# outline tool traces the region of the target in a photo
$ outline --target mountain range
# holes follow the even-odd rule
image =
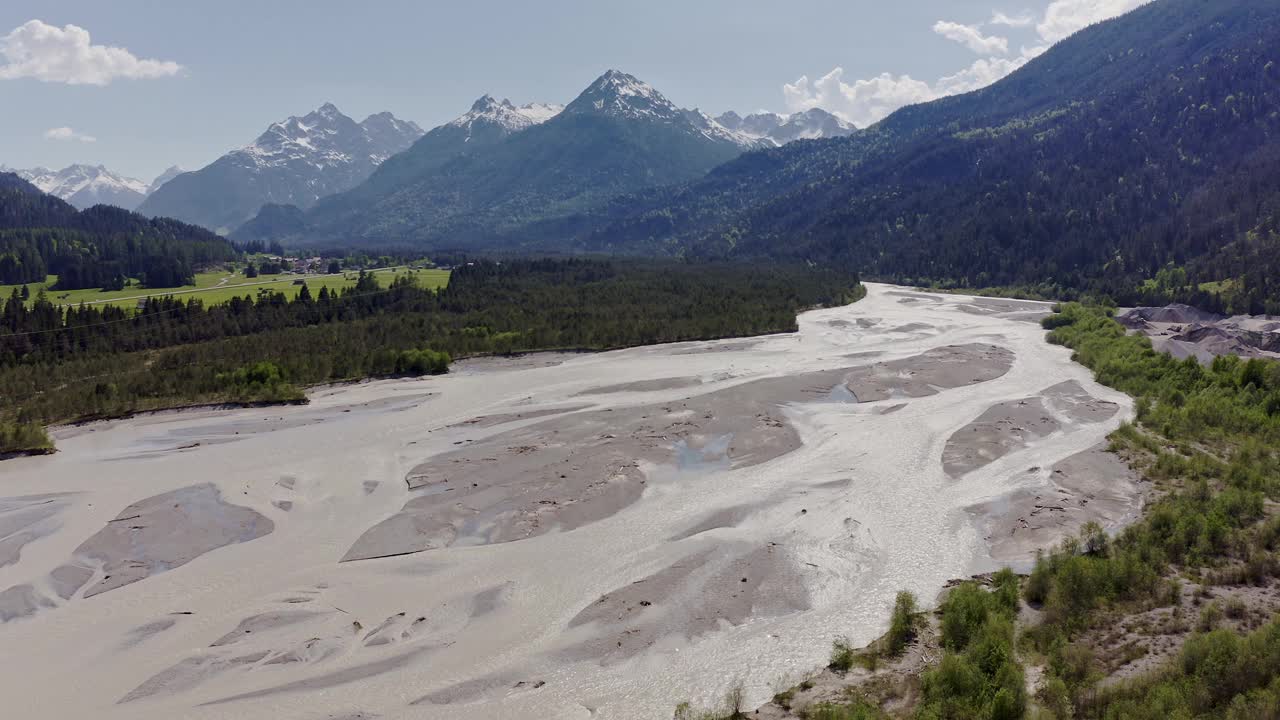
[[[1065,39],[1009,76],[981,90],[901,109],[870,128],[854,131],[812,112],[788,117],[722,115],[719,120],[674,106],[655,89],[624,73],[609,71],[551,119],[463,150],[410,152],[362,186],[319,203],[307,213],[274,213],[272,231],[298,243],[655,254],[833,263],[899,282],[936,282],[952,286],[1037,285],[1056,295],[1082,291],[1134,299],[1145,281],[1169,265],[1186,266],[1192,282],[1180,291],[1193,298],[1201,284],[1228,282],[1240,311],[1261,312],[1265,298],[1280,297],[1280,52],[1280,5],[1270,0],[1158,0]],[[781,142],[807,131],[850,133],[811,142]]]
[[[528,225],[569,217],[619,194],[654,186],[689,181],[745,151],[773,146],[774,142],[729,129],[701,111],[680,109],[654,88],[627,73],[610,69],[564,108],[546,105],[540,114],[488,96],[481,97],[465,115],[426,134],[405,152],[389,160],[358,187],[322,200],[304,214],[274,206],[232,236],[240,242],[285,234],[292,241],[386,244],[488,244],[509,242]]]
[[[574,215],[520,229],[521,244],[559,250],[839,263],[881,279],[960,286],[1034,285],[1050,296],[1086,291],[1117,298],[1137,299],[1145,282],[1170,264],[1187,268],[1189,281],[1180,291],[1189,302],[1210,302],[1203,283],[1230,288],[1236,312],[1263,312],[1265,298],[1280,298],[1280,54],[1280,4],[1267,0],[1159,0],[1070,36],[1008,77],[982,90],[901,109],[876,125],[843,137],[747,153],[685,183],[646,188],[607,200]]]
[[[109,204],[150,215],[173,217],[228,233],[265,208],[263,220],[239,235],[252,238],[283,230],[282,218],[295,218],[318,202],[351,189],[355,192],[328,200],[318,218],[352,215],[357,205],[394,193],[458,157],[467,155],[561,115],[566,106],[549,103],[532,103],[520,106],[485,94],[466,114],[425,134],[417,125],[382,112],[357,123],[329,103],[309,114],[272,124],[254,143],[226,154],[210,165],[192,173],[172,166],[149,184],[97,166],[77,164],[58,171],[39,168],[12,171],[47,192],[83,209],[98,204]],[[732,112],[714,118],[698,110],[679,110],[651,87],[634,80],[634,96],[619,95],[593,111],[625,121],[664,121],[684,126],[685,133],[699,136],[709,144],[749,150],[779,146],[795,140],[846,136],[856,128],[818,108],[788,116],[759,112],[743,118]],[[182,179],[161,191],[162,187],[181,175]],[[625,190],[637,183],[621,183]]]
[[[636,250],[674,244],[712,255],[801,258],[848,262],[871,274],[902,279],[936,279],[969,286],[1038,282],[1108,289],[1108,279],[1151,277],[1168,262],[1207,267],[1224,247],[1238,253],[1251,234],[1265,239],[1280,207],[1277,167],[1280,145],[1280,4],[1259,0],[1161,0],[1071,36],[1008,77],[980,91],[902,109],[875,126],[844,139],[791,145],[745,156],[680,189],[667,189],[618,207],[611,220],[593,223],[587,247]]]
[[[275,203],[311,207],[319,198],[351,188],[364,180],[385,160],[407,148],[424,133],[415,123],[400,120],[385,112],[372,115],[359,123],[340,112],[335,105],[327,103],[309,114],[274,123],[250,145],[228,153],[204,168],[176,176],[154,192],[138,208],[146,215],[172,217],[222,232],[229,232],[257,213],[264,204]]]
[[[147,189],[147,195],[150,195],[157,191],[160,187],[177,176],[188,171],[176,165],[171,166],[154,179]]]
[[[1259,312],[1265,298],[1280,298],[1280,51],[1280,5],[1271,0],[1157,0],[1071,35],[997,83],[977,91],[903,108],[870,127],[858,130],[821,109],[786,115],[725,113],[716,118],[674,105],[653,87],[619,70],[603,74],[567,105],[517,105],[485,95],[460,117],[425,134],[384,114],[358,124],[329,107],[273,126],[257,143],[203,170],[173,178],[142,205],[146,213],[183,215],[161,201],[185,192],[189,200],[235,210],[199,221],[225,231],[252,217],[231,235],[236,241],[279,240],[295,246],[598,252],[814,262],[852,267],[872,277],[964,287],[1023,285],[1056,295],[1085,291],[1118,299],[1139,297],[1145,282],[1170,266],[1185,267],[1188,284],[1178,291],[1193,303],[1205,284],[1230,288],[1240,311]],[[356,153],[321,150],[332,125],[361,137],[360,172],[350,171]],[[302,179],[315,167],[344,169],[343,183]],[[402,142],[401,152],[369,150],[378,137]],[[271,194],[266,177],[301,190]]]
[[[150,186],[146,182],[117,174],[100,165],[74,164],[57,171],[41,167],[29,169],[11,169],[0,165],[0,172],[10,172],[27,181],[39,189],[68,202],[80,210],[99,204],[110,204],[130,210],[136,209],[150,192]]]
[[[721,126],[751,138],[770,141],[774,146],[781,146],[799,140],[812,140],[843,137],[850,135],[857,131],[856,126],[821,108],[814,108],[789,115],[765,112],[754,113],[743,117],[731,110],[714,118]]]

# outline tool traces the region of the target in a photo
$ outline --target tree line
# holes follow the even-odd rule
[[[238,252],[227,240],[201,228],[166,218],[151,218],[103,204],[79,212],[63,200],[44,194],[13,174],[0,174],[0,284],[44,283],[48,275],[58,275],[57,290],[122,286],[126,278],[139,278],[150,287],[175,287],[192,283],[195,269],[236,259]]]
[[[589,260],[527,260],[500,262],[477,261],[456,269],[447,286],[437,291],[418,287],[410,275],[382,288],[373,275],[362,274],[354,287],[314,294],[305,286],[294,301],[268,291],[208,307],[197,299],[163,298],[135,313],[111,307],[59,307],[39,298],[29,305],[10,297],[0,315],[0,422],[35,424],[124,415],[136,411],[203,403],[290,401],[305,385],[370,377],[443,372],[455,358],[545,350],[601,350],[645,344],[751,335],[796,330],[796,314],[805,308],[847,303],[864,292],[856,275],[804,266],[754,267],[736,264],[632,263]]]

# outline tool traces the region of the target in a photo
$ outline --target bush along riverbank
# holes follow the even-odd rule
[[[1136,398],[1137,418],[1114,433],[1110,444],[1153,486],[1152,499],[1140,520],[1113,538],[1091,523],[1076,537],[1043,551],[1027,578],[1006,571],[956,584],[944,591],[933,613],[907,613],[900,595],[888,634],[868,647],[856,650],[837,640],[830,667],[780,691],[771,703],[749,714],[732,706],[733,694],[722,708],[699,712],[684,705],[676,717],[718,720],[737,717],[820,720],[925,719],[1147,720],[1217,718],[1233,720],[1280,717],[1280,420],[1280,362],[1220,357],[1208,367],[1155,352],[1146,338],[1127,335],[1107,307],[1063,304],[1043,322],[1050,342],[1073,349],[1074,359],[1092,370],[1098,381]]]

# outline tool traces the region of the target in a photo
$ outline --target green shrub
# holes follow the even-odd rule
[[[1099,695],[1092,687],[1099,677],[1087,648],[1070,643],[1070,638],[1094,622],[1100,610],[1121,602],[1137,608],[1181,604],[1181,588],[1176,579],[1161,579],[1173,565],[1199,571],[1216,582],[1264,582],[1276,569],[1270,552],[1280,548],[1280,520],[1263,522],[1266,501],[1280,499],[1280,419],[1270,401],[1280,384],[1280,363],[1220,356],[1207,369],[1191,358],[1179,360],[1153,350],[1147,338],[1127,335],[1106,309],[1068,303],[1047,323],[1050,341],[1073,349],[1075,359],[1093,370],[1098,381],[1134,396],[1139,426],[1124,425],[1110,438],[1113,450],[1136,450],[1147,474],[1169,492],[1147,508],[1144,519],[1111,539],[1092,525],[1054,551],[1040,555],[1023,591],[1027,601],[1044,607],[1044,623],[1028,632],[1035,646],[1051,657],[1042,699],[1055,715],[1109,718],[1275,717],[1274,704],[1265,715],[1249,714],[1280,694],[1280,629],[1257,633],[1249,642],[1269,645],[1248,663],[1237,659],[1248,652],[1237,648],[1226,631],[1215,630],[1224,611],[1216,601],[1204,607],[1198,625],[1203,635],[1187,643],[1177,668]],[[1231,607],[1230,612],[1243,615],[1243,608]]]
[[[991,593],[975,583],[964,583],[952,589],[941,607],[944,655],[938,667],[925,673],[922,679],[923,699],[917,713],[920,718],[1020,718],[1026,707],[1024,675],[1016,659],[1013,622],[1017,603],[1017,582],[1012,573],[999,573]]]
[[[1243,638],[1229,630],[1218,630],[1193,636],[1186,642],[1176,661],[1162,671],[1102,693],[1093,704],[1106,718],[1149,717],[1223,717],[1235,720],[1253,719],[1268,720],[1280,716],[1280,621],[1274,621]]]
[[[43,426],[37,423],[19,421],[17,422],[0,422],[0,456],[15,454],[45,454],[53,452],[54,445]]]
[[[417,376],[431,374],[441,374],[446,373],[451,362],[451,358],[448,353],[425,349],[419,350],[404,350],[399,353],[395,362],[395,374]]]
[[[962,584],[952,589],[943,604],[942,636],[944,647],[954,651],[962,651],[984,625],[990,613],[996,609],[997,605],[993,596],[974,582]]]
[[[832,670],[839,673],[847,673],[854,665],[857,660],[857,651],[853,648],[848,640],[844,638],[838,638],[833,643],[833,647],[828,667]]]
[[[228,399],[238,402],[294,402],[306,398],[303,393],[287,381],[284,371],[274,363],[269,361],[262,361],[229,373],[218,374],[217,379],[223,392]]]
[[[1202,608],[1197,628],[1201,632],[1208,632],[1214,630],[1221,621],[1223,614],[1223,608],[1215,601],[1208,604]]]
[[[915,595],[907,591],[902,591],[897,594],[891,619],[890,628],[886,638],[886,652],[891,655],[900,655],[915,636],[916,616],[918,610],[918,603]]]

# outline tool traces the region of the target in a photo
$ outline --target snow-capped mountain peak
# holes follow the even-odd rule
[[[670,121],[680,118],[683,112],[654,88],[631,75],[615,70],[609,70],[595,81],[565,108],[566,113],[602,114],[625,118]]]
[[[278,166],[305,162],[318,169],[367,162],[377,165],[424,133],[415,123],[397,120],[391,113],[378,113],[359,123],[344,114],[333,103],[326,103],[304,116],[292,116],[283,121],[272,123],[256,141],[240,151],[260,166]]]
[[[535,124],[530,118],[520,113],[510,101],[505,99],[499,100],[487,94],[476,100],[468,112],[450,123],[453,127],[471,128],[474,124],[479,123],[501,127],[513,132],[523,130]]]
[[[390,111],[371,115],[359,123],[371,145],[376,150],[370,157],[379,164],[396,152],[404,148],[406,138],[411,142],[425,133],[415,122],[397,119]]]
[[[148,187],[146,193],[148,195],[155,192],[160,187],[177,176],[186,172],[186,170],[176,165],[170,167],[156,177]]]
[[[697,109],[683,111],[685,116],[698,132],[710,140],[734,143],[746,150],[767,148],[774,146],[771,142],[739,131],[730,129],[707,114]]]
[[[820,108],[815,108],[785,116],[767,112],[751,113],[744,118],[731,110],[715,118],[721,125],[750,137],[768,141],[780,146],[799,139],[818,139],[847,136],[857,131],[855,126]]]
[[[851,123],[847,122],[835,115],[819,108],[814,108],[791,115],[775,132],[798,139],[815,139],[845,136],[854,132],[858,129]]]
[[[563,111],[563,106],[540,103],[533,103],[518,107],[506,99],[499,100],[487,94],[475,101],[467,113],[450,122],[448,126],[465,129],[472,134],[478,126],[487,129],[497,129],[510,133],[520,132],[534,125],[542,123]]]
[[[627,120],[641,120],[671,125],[718,143],[730,143],[746,150],[770,147],[771,143],[726,126],[700,110],[685,110],[676,106],[652,86],[629,74],[616,70],[609,70],[595,81],[564,109],[565,113],[604,115]]]
[[[715,120],[728,129],[736,131],[741,129],[743,120],[741,116],[732,110],[726,112],[715,118]]]
[[[44,192],[62,199],[81,209],[98,204],[109,204],[132,210],[140,204],[148,191],[148,183],[114,173],[101,165],[74,164],[55,172],[43,167],[26,170],[11,170]]]
[[[389,113],[376,113],[359,123],[342,113],[333,103],[325,103],[312,112],[273,123],[253,143],[228,153],[204,168],[181,175],[157,188],[139,209],[146,214],[174,217],[226,233],[254,215],[263,204],[272,203],[310,207],[318,198],[348,189],[365,180],[385,159],[406,149],[424,133],[415,123],[399,120]]]
[[[539,124],[552,118],[564,111],[565,107],[559,104],[545,103],[531,103],[514,108],[517,112],[533,121],[535,124]]]

